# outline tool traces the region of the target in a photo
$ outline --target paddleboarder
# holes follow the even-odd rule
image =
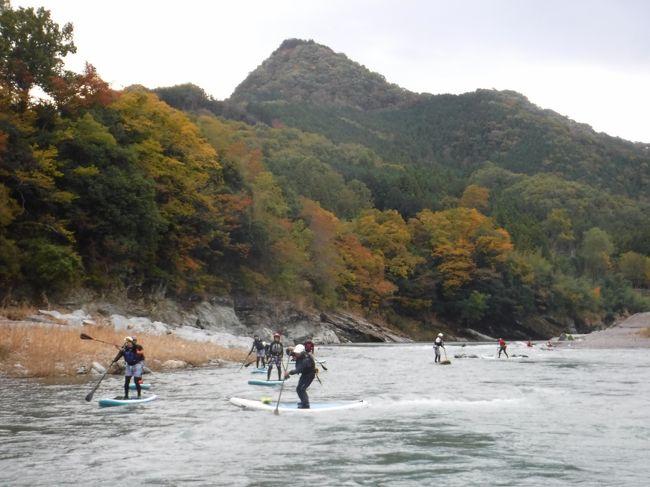
[[[144,366],[144,361],[145,357],[143,352],[143,348],[137,341],[136,337],[126,336],[124,342],[124,344],[113,361],[115,362],[124,357],[125,364],[124,399],[128,399],[130,382],[132,377],[134,378],[138,398],[141,398],[141,385]]]
[[[268,368],[267,373],[267,380],[271,380],[270,379],[271,372],[274,365],[277,367],[278,375],[278,380],[282,379],[281,373],[282,371],[282,361],[284,349],[283,345],[280,340],[280,334],[276,332],[273,336],[273,341],[269,346]]]
[[[255,350],[256,352],[256,367],[259,368],[260,366],[260,360],[262,363],[262,367],[266,367],[265,356],[265,345],[260,339],[258,335],[254,335],[254,341],[250,350],[249,354]]]
[[[309,396],[308,398],[307,390],[315,378],[316,372],[315,362],[311,354],[306,352],[304,345],[299,344],[294,347],[292,352],[296,361],[295,368],[286,372],[284,376],[285,380],[291,375],[299,374],[301,375],[296,390],[298,396],[300,400],[298,404],[298,409],[309,409],[310,407]]]
[[[312,339],[312,336],[308,336],[305,342],[304,341],[304,346],[307,353],[313,354],[315,349],[315,346]]]
[[[500,358],[502,352],[504,353],[507,358],[509,358],[509,356],[506,350],[507,346],[507,345],[504,339],[503,338],[499,338],[498,342],[499,348],[498,354],[498,358]]]
[[[442,348],[446,350],[444,346],[443,338],[443,334],[439,333],[434,342],[434,347],[435,357],[434,362],[438,363],[441,361],[441,357],[440,348]]]

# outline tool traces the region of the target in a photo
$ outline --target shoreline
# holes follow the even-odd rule
[[[622,321],[606,329],[592,332],[574,340],[554,341],[551,343],[559,348],[580,348],[603,349],[613,349],[634,348],[639,349],[650,348],[650,312],[635,314]]]

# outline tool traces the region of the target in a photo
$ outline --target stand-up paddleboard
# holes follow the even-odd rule
[[[144,383],[140,385],[140,386],[142,390],[146,390],[151,388],[151,384],[147,383]],[[137,389],[135,384],[130,384],[129,387],[130,390],[135,390]]]
[[[249,386],[250,385],[263,386],[275,386],[280,385],[285,381],[279,380],[266,380],[256,379],[252,379],[248,381]]]
[[[253,374],[266,374],[267,372],[267,368],[255,368],[250,372]]]
[[[100,407],[127,406],[132,406],[141,404],[149,402],[154,400],[158,397],[155,395],[150,395],[139,398],[134,398],[124,399],[120,396],[113,398],[103,398],[98,401]]]
[[[336,400],[334,401],[324,401],[312,402],[309,409],[299,409],[296,402],[281,402],[278,407],[278,412],[306,413],[310,413],[330,411],[350,409],[368,406],[368,404],[365,400]],[[252,400],[248,399],[234,397],[229,399],[232,404],[248,409],[257,409],[270,411],[274,411],[276,407],[275,401]]]

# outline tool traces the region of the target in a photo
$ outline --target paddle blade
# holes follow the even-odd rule
[[[88,402],[90,402],[92,399],[95,391],[94,390],[92,391],[86,395],[85,400]]]
[[[274,411],[275,416],[276,415],[279,415],[279,411],[277,407]]]
[[[81,339],[84,340],[92,340],[94,339],[90,336],[84,333],[81,333],[80,336]]]

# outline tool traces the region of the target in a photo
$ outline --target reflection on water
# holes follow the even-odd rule
[[[83,399],[95,383],[0,380],[0,485],[114,485],[117,479],[129,478],[148,485],[285,485],[294,475],[305,475],[308,485],[422,485],[436,483],[448,486],[483,485],[602,485],[616,468],[616,486],[644,485],[650,476],[647,453],[650,449],[648,411],[650,387],[645,379],[650,356],[645,350],[546,350],[509,347],[512,352],[529,356],[520,360],[496,359],[493,345],[448,346],[448,356],[461,352],[479,355],[479,359],[452,359],[451,367],[434,366],[431,345],[412,345],[324,347],[316,351],[329,368],[310,389],[312,400],[365,398],[370,404],[369,408],[298,416],[237,409],[226,400],[232,396],[253,398],[276,397],[278,391],[246,385],[251,373],[236,366],[152,375],[149,380],[160,400],[139,407],[99,409],[95,400],[121,393],[122,378],[106,377],[90,404]],[[284,388],[283,399],[295,400],[294,377]]]

